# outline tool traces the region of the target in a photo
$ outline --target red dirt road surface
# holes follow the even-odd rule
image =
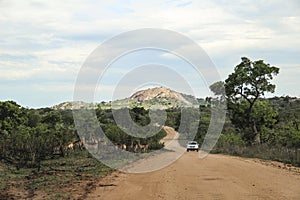
[[[186,152],[177,160],[170,165],[162,169],[148,173],[130,174],[115,172],[101,180],[95,190],[89,195],[87,199],[131,200],[131,199],[154,200],[158,199],[175,200],[185,200],[212,199],[216,200],[220,199],[272,199],[276,200],[285,199],[289,199],[300,200],[300,174],[297,168],[295,171],[280,168],[272,165],[267,165],[262,162],[258,162],[257,159],[248,159],[222,155],[209,155],[203,159],[199,159],[197,152]],[[164,160],[164,155],[161,153],[160,157]],[[156,161],[160,159],[155,158]]]

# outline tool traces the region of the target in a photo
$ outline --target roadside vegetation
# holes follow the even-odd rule
[[[221,136],[214,150],[215,153],[222,153],[247,157],[254,157],[269,160],[273,160],[300,166],[300,132],[299,128],[300,110],[300,99],[284,96],[286,97],[277,97],[268,99],[270,105],[275,109],[277,114],[272,120],[275,121],[272,127],[264,127],[260,129],[259,134],[260,140],[250,141],[244,138],[245,133],[243,129],[240,129],[233,125],[228,117]]]
[[[255,157],[280,161],[300,166],[300,131],[299,127],[300,119],[300,99],[288,97],[276,97],[267,99],[263,96],[267,93],[274,93],[276,85],[272,84],[272,80],[279,72],[279,68],[270,65],[261,60],[256,61],[252,61],[244,57],[241,63],[234,68],[234,72],[228,76],[225,82],[218,82],[209,87],[218,96],[220,100],[227,99],[227,110],[228,108],[227,118],[223,132],[215,148],[214,152],[226,153],[236,155],[250,157]]]
[[[44,199],[80,199],[84,197],[89,190],[93,188],[99,177],[112,171],[110,168],[102,164],[91,155],[84,147],[83,143],[78,136],[75,127],[71,110],[55,110],[50,108],[34,109],[23,108],[15,102],[11,101],[0,102],[0,199],[30,199],[38,195]],[[141,139],[129,136],[122,131],[116,124],[110,110],[102,110],[97,107],[96,112],[101,126],[105,131],[107,137],[118,147],[126,144],[129,148],[131,144],[137,148],[125,149],[129,151],[137,151],[143,153],[162,148],[164,144],[158,143],[166,134],[163,130],[154,136],[146,139]],[[130,110],[131,117],[140,125],[149,123],[148,111],[140,108]],[[144,145],[141,151],[142,144]],[[85,138],[88,140],[92,138]]]
[[[25,167],[17,169],[13,166],[4,163],[0,163],[0,199],[32,199],[36,198],[41,199],[84,199],[89,192],[99,184],[101,177],[111,172],[111,169],[105,166],[89,155],[88,151],[77,151],[70,155],[53,159],[43,160],[41,163],[41,167],[39,171],[35,168],[31,168]]]

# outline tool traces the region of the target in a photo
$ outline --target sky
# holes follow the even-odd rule
[[[10,0],[0,0],[0,101],[13,100],[25,107],[35,108],[52,106],[65,101],[72,101],[77,78],[82,67],[91,53],[100,45],[121,33],[144,28],[154,28],[174,31],[187,37],[196,42],[207,54],[219,73],[221,80],[225,80],[229,74],[233,72],[234,67],[241,62],[241,57],[245,56],[252,60],[263,60],[267,63],[280,68],[280,74],[273,79],[277,87],[275,93],[268,96],[293,96],[300,97],[299,87],[300,83],[300,2],[296,0],[285,1],[281,0],[235,0],[231,1],[219,0],[200,1],[186,0],[114,0],[110,1],[94,0],[68,0],[62,1],[28,0],[24,1]],[[106,71],[99,83],[98,89],[95,93],[95,101],[107,101],[111,99],[112,93],[120,81],[124,84],[120,86],[126,88],[130,81],[122,82],[122,77],[134,70],[134,66],[139,66],[154,63],[163,65],[173,69],[184,78],[190,81],[193,89],[194,95],[198,97],[205,97],[210,94],[205,79],[196,77],[191,66],[169,52],[150,50],[144,50],[125,55],[113,63]],[[135,90],[148,87],[152,85],[172,87],[156,81],[155,83],[147,83],[136,85]],[[156,72],[152,70],[146,75],[156,77]],[[175,88],[181,92],[185,92],[178,84]]]

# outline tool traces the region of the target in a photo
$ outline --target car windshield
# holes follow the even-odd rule
[[[196,145],[198,143],[196,142],[189,142],[188,144],[192,145]]]

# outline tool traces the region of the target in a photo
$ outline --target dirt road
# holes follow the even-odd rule
[[[147,173],[135,174],[128,174],[119,172],[115,172],[103,179],[99,185],[88,197],[88,199],[104,199],[129,200],[133,199],[154,200],[159,199],[182,200],[187,199],[191,200],[206,199],[295,199],[300,200],[300,177],[299,173],[292,172],[285,169],[280,169],[273,166],[268,166],[251,159],[247,159],[222,155],[210,155],[203,159],[198,159],[198,152],[186,152],[180,158],[170,165],[157,171]]]

